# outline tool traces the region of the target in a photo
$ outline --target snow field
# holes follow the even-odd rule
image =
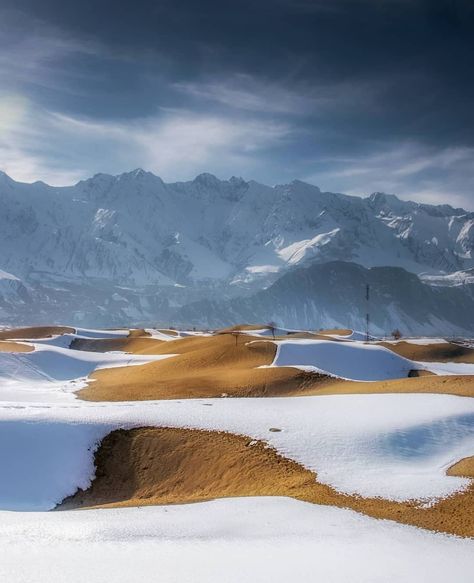
[[[384,520],[377,520],[343,509],[320,506],[284,498],[235,498],[185,505],[51,513],[0,513],[0,545],[2,549],[0,576],[4,581],[61,583],[104,582],[125,583],[158,580],[164,583],[235,583],[260,581],[276,583],[321,581],[335,583],[413,583],[421,581],[471,583],[474,566],[474,541],[434,533]]]

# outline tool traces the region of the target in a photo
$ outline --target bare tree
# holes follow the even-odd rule
[[[234,330],[230,333],[235,337],[235,343],[236,347],[238,343],[238,338],[240,334],[240,331],[236,330]]]
[[[399,339],[403,336],[402,335],[401,331],[397,328],[398,329],[393,330],[391,334],[395,341],[396,340],[401,340]]]
[[[274,322],[272,321],[267,324],[268,329],[271,331],[273,339],[275,339],[275,333],[277,326],[278,325]]]

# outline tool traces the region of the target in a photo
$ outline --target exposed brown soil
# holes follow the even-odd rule
[[[34,327],[28,327],[0,330],[0,340],[30,339],[34,339],[47,338],[52,336],[75,332],[75,328],[60,326],[36,326]]]
[[[328,486],[318,483],[316,475],[297,463],[282,456],[263,442],[246,437],[227,433],[173,428],[140,428],[131,430],[117,430],[106,436],[95,455],[96,477],[87,491],[80,490],[61,504],[60,509],[103,506],[136,506],[156,504],[193,502],[223,497],[248,496],[287,496],[314,503],[350,508],[376,518],[384,518],[433,530],[464,536],[474,536],[474,487],[425,508],[415,502],[399,503],[376,498],[368,499],[341,494]]]
[[[443,343],[437,343],[426,345],[421,345],[402,341],[395,344],[381,342],[380,345],[389,349],[399,355],[412,360],[427,362],[447,362],[470,363],[474,363],[474,349],[469,348],[449,342]]]
[[[247,397],[280,396],[298,394],[317,385],[332,384],[334,380],[322,375],[307,373],[294,368],[256,368],[273,363],[276,350],[275,343],[264,341],[250,341],[248,337],[229,334],[220,334],[215,336],[203,337],[189,337],[169,342],[163,342],[155,347],[153,354],[177,354],[177,356],[136,367],[124,367],[99,370],[93,373],[88,387],[78,392],[79,397],[86,400],[97,401],[145,400],[231,396]]]
[[[17,352],[19,353],[30,352],[34,350],[34,347],[27,344],[24,344],[11,341],[0,341],[0,352],[10,352],[14,353]]]

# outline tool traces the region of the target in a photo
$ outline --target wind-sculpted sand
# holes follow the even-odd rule
[[[264,442],[244,436],[229,433],[187,429],[165,428],[139,428],[130,430],[117,430],[106,436],[95,455],[96,477],[86,491],[81,490],[61,503],[59,509],[132,506],[193,502],[225,497],[256,496],[287,496],[314,503],[349,508],[377,518],[388,519],[432,530],[464,536],[474,536],[474,484],[462,492],[428,505],[415,502],[395,502],[378,498],[366,498],[342,494],[329,486],[319,483],[316,475],[299,464],[282,456]]]
[[[130,334],[130,336],[121,338],[103,338],[99,339],[83,338],[75,338],[71,344],[71,349],[78,350],[105,353],[105,352],[118,351],[128,352],[134,354],[163,354],[162,340],[154,339],[147,335],[142,335]]]
[[[78,392],[79,398],[92,401],[114,401],[220,397],[252,397],[376,393],[440,393],[474,397],[474,377],[465,375],[437,376],[424,370],[414,371],[411,378],[365,382],[354,382],[288,366],[271,367],[276,355],[276,346],[271,339],[263,338],[256,339],[249,335],[222,331],[213,336],[191,336],[169,341],[164,341],[138,335],[115,339],[76,339],[71,347],[103,352],[110,350],[120,350],[136,354],[164,355],[173,354],[171,358],[137,367],[105,369],[94,372],[87,387]],[[289,337],[299,339],[300,335]]]
[[[0,330],[0,340],[39,339],[52,337],[52,336],[75,332],[74,328],[63,326],[35,326],[33,327],[28,327],[16,328]]]
[[[99,370],[92,374],[88,387],[78,392],[78,396],[82,399],[95,401],[122,401],[231,396],[246,397],[282,396],[303,393],[317,385],[331,384],[336,381],[326,376],[309,373],[292,368],[258,368],[262,366],[268,366],[273,362],[277,347],[271,342],[263,340],[253,341],[246,336],[222,333],[214,336],[204,337],[189,337],[156,345],[151,354],[177,354],[171,358],[137,367],[133,371],[131,367]]]
[[[0,340],[0,352],[8,352],[17,353],[31,352],[35,349],[33,346],[23,343],[11,341],[6,341]]]
[[[474,478],[474,455],[463,459],[451,466],[447,471],[447,475],[468,478]]]
[[[411,360],[426,362],[444,362],[467,363],[474,363],[474,349],[470,348],[450,342],[428,344],[417,344],[403,341],[395,343],[381,343],[379,344],[391,350],[397,354]]]

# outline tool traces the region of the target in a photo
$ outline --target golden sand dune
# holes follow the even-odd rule
[[[101,506],[137,506],[155,504],[193,502],[222,497],[245,496],[288,496],[310,502],[354,509],[374,517],[388,519],[429,529],[465,536],[474,536],[474,487],[425,508],[413,502],[399,503],[376,498],[364,498],[341,494],[329,486],[318,483],[316,475],[299,464],[282,456],[265,443],[247,437],[222,432],[169,428],[140,428],[131,430],[117,430],[106,436],[95,455],[96,477],[87,491],[80,490],[62,503],[60,509]]]
[[[95,351],[120,350],[141,354],[176,354],[171,358],[137,367],[103,369],[91,374],[92,382],[77,394],[80,398],[92,401],[151,400],[159,399],[198,398],[228,396],[251,397],[403,392],[444,393],[465,396],[474,396],[474,378],[469,376],[425,376],[378,382],[354,382],[342,380],[289,367],[263,368],[258,367],[270,365],[275,357],[276,347],[272,341],[231,333],[221,333],[214,336],[191,336],[168,342],[139,336],[115,339],[85,340],[77,339],[72,346]]]
[[[171,358],[139,366],[98,370],[90,376],[95,380],[77,394],[84,400],[100,401],[143,400],[235,396],[247,397],[252,396],[281,396],[304,392],[307,388],[334,382],[334,380],[322,375],[307,373],[294,368],[257,368],[263,365],[270,365],[273,361],[276,350],[275,344],[264,340],[253,341],[246,336],[227,334],[222,333],[214,336],[202,337],[188,337],[169,342],[162,342],[154,346],[152,354],[177,354]]]
[[[402,341],[397,343],[380,343],[380,345],[386,347],[399,355],[409,359],[424,362],[446,362],[469,363],[474,363],[474,349],[448,342],[442,343],[436,343],[423,345]]]
[[[27,344],[20,343],[12,341],[6,341],[0,340],[0,352],[30,352],[34,350],[34,347]]]
[[[306,394],[324,395],[339,394],[370,394],[393,393],[428,393],[449,394],[466,397],[474,397],[474,377],[469,375],[449,376],[424,375],[419,377],[371,382],[336,381],[326,386],[315,387],[314,392],[306,392]]]
[[[327,329],[325,330],[321,330],[317,333],[324,336],[328,335],[347,336],[349,336],[354,332],[350,329]]]
[[[474,455],[463,459],[458,462],[449,468],[447,472],[448,475],[453,476],[468,478],[474,478]]]
[[[131,335],[127,337],[117,338],[94,339],[84,338],[75,338],[71,344],[71,349],[105,353],[103,352],[120,351],[136,354],[162,354],[162,344],[168,344],[166,342],[146,336]]]
[[[34,339],[47,338],[52,336],[75,332],[74,328],[62,326],[36,326],[32,327],[14,328],[12,329],[0,330],[0,340],[23,339]]]

